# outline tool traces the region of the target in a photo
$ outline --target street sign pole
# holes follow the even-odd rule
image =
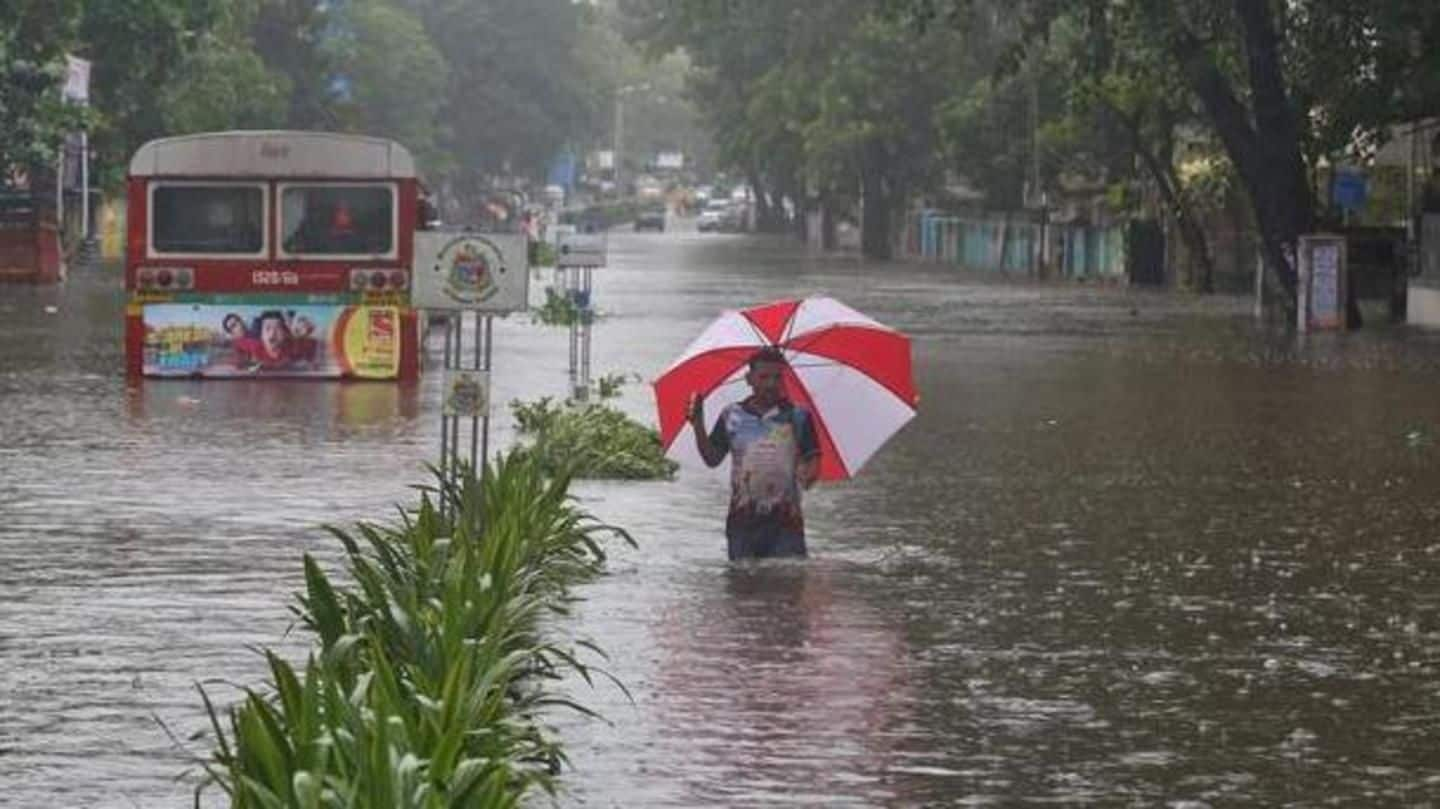
[[[557,282],[575,311],[570,322],[569,378],[573,400],[584,401],[588,398],[591,379],[591,345],[594,317],[593,272],[607,264],[607,246],[603,236],[594,234],[568,234],[560,240],[557,249]]]
[[[449,515],[451,493],[458,494],[471,475],[483,484],[489,453],[490,383],[493,360],[493,315],[522,311],[528,307],[528,284],[527,243],[524,234],[484,234],[424,231],[416,236],[415,275],[412,303],[416,309],[445,313],[441,423],[440,481],[444,489],[438,502],[442,517]],[[462,457],[462,419],[469,422],[468,456]],[[467,352],[465,332],[473,335]]]

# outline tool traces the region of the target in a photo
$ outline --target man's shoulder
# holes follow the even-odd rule
[[[807,421],[813,418],[813,412],[806,406],[801,404],[789,403],[788,405],[787,412],[790,418],[796,421]]]

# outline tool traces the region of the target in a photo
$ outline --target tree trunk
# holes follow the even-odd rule
[[[826,196],[821,199],[820,211],[821,215],[821,247],[825,250],[835,250],[838,245],[838,239],[836,218],[834,214],[833,200]]]
[[[1111,109],[1128,136],[1135,154],[1139,156],[1160,191],[1178,226],[1189,257],[1199,264],[1198,278],[1195,278],[1197,291],[1207,295],[1214,292],[1214,263],[1204,231],[1193,208],[1185,197],[1172,159],[1162,159],[1146,145],[1138,122],[1126,115],[1102,96],[1102,102]]]
[[[747,175],[752,197],[752,219],[754,230],[763,231],[770,216],[769,206],[758,171],[752,169]]]
[[[1189,30],[1174,30],[1175,48],[1188,83],[1200,99],[1240,177],[1254,208],[1269,276],[1288,312],[1294,314],[1296,283],[1294,258],[1299,236],[1309,231],[1313,225],[1314,203],[1301,156],[1298,127],[1280,68],[1279,45],[1270,5],[1252,0],[1233,0],[1243,30],[1254,117],[1252,126],[1251,116],[1200,41]]]
[[[865,158],[862,162],[861,191],[862,223],[861,242],[862,254],[868,258],[887,259],[892,258],[891,230],[891,200],[886,186],[884,169],[886,165],[881,144],[871,143],[865,148]]]

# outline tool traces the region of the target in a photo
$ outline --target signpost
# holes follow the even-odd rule
[[[588,396],[591,373],[591,339],[594,316],[593,301],[593,270],[606,266],[607,256],[606,241],[602,235],[571,233],[560,237],[557,248],[557,283],[577,311],[570,324],[570,355],[569,374],[573,398],[583,402]]]
[[[1297,327],[1300,334],[1313,330],[1345,330],[1347,323],[1347,289],[1348,285],[1346,251],[1346,242],[1343,236],[1328,234],[1314,234],[1301,237],[1299,242]]]
[[[89,89],[92,65],[90,61],[71,56],[66,56],[67,69],[63,95],[68,102],[87,107],[89,100]],[[79,136],[80,140],[81,208],[81,241],[90,239],[90,219],[88,131],[82,129]],[[57,191],[63,201],[63,173],[64,159],[61,163],[61,174],[57,179]],[[60,222],[60,209],[57,209],[57,222]]]
[[[494,316],[526,310],[528,303],[528,273],[526,237],[522,234],[490,234],[446,231],[416,232],[413,307],[445,314],[444,372],[441,417],[441,479],[448,483],[459,483],[463,469],[460,451],[462,419],[470,423],[468,468],[482,476],[489,451],[490,388]],[[471,322],[472,348],[467,362],[465,340],[467,320]],[[447,507],[444,496],[440,501],[442,515]]]

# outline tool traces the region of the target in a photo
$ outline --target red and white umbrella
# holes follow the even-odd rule
[[[757,350],[772,346],[781,350],[788,361],[782,377],[787,398],[811,412],[822,454],[820,480],[842,480],[851,477],[894,434],[915,415],[918,397],[913,381],[910,342],[906,336],[829,297],[788,300],[737,311],[727,311],[711,324],[655,383],[661,438],[670,457],[701,464],[685,409],[693,392],[702,395],[710,430],[724,406],[747,397],[751,391],[745,380],[749,359]]]

